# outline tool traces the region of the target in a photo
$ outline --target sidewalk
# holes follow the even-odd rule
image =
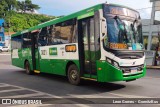
[[[148,65],[147,68],[150,69],[160,69],[160,65],[158,66],[154,66]]]
[[[0,55],[11,55],[11,52],[1,52]]]

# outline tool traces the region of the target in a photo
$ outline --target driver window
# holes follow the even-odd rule
[[[49,34],[48,36],[49,32],[48,31],[49,27],[45,27],[44,29],[43,27],[39,35],[38,44],[41,46],[46,46],[48,43],[48,38]]]

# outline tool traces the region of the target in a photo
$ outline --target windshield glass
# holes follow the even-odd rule
[[[104,44],[106,48],[117,49],[122,49],[137,50],[141,50],[143,49],[142,40],[142,28],[140,20],[140,18],[137,13],[131,10],[125,8],[119,7],[115,7],[115,9],[112,5],[111,7],[107,6],[104,11],[105,13],[105,17],[107,21],[107,35],[104,40]]]

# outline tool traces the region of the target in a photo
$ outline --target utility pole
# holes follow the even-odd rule
[[[150,22],[149,29],[150,29],[148,39],[148,44],[147,49],[149,52],[151,48],[152,34],[152,25],[154,24],[154,20],[155,12],[154,14],[155,10],[155,2],[153,2],[152,6],[153,4],[152,8],[153,6],[152,10]]]

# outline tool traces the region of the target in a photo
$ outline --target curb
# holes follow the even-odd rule
[[[12,55],[10,54],[0,54],[1,56],[4,55]]]
[[[148,69],[160,69],[160,66],[147,66]]]

